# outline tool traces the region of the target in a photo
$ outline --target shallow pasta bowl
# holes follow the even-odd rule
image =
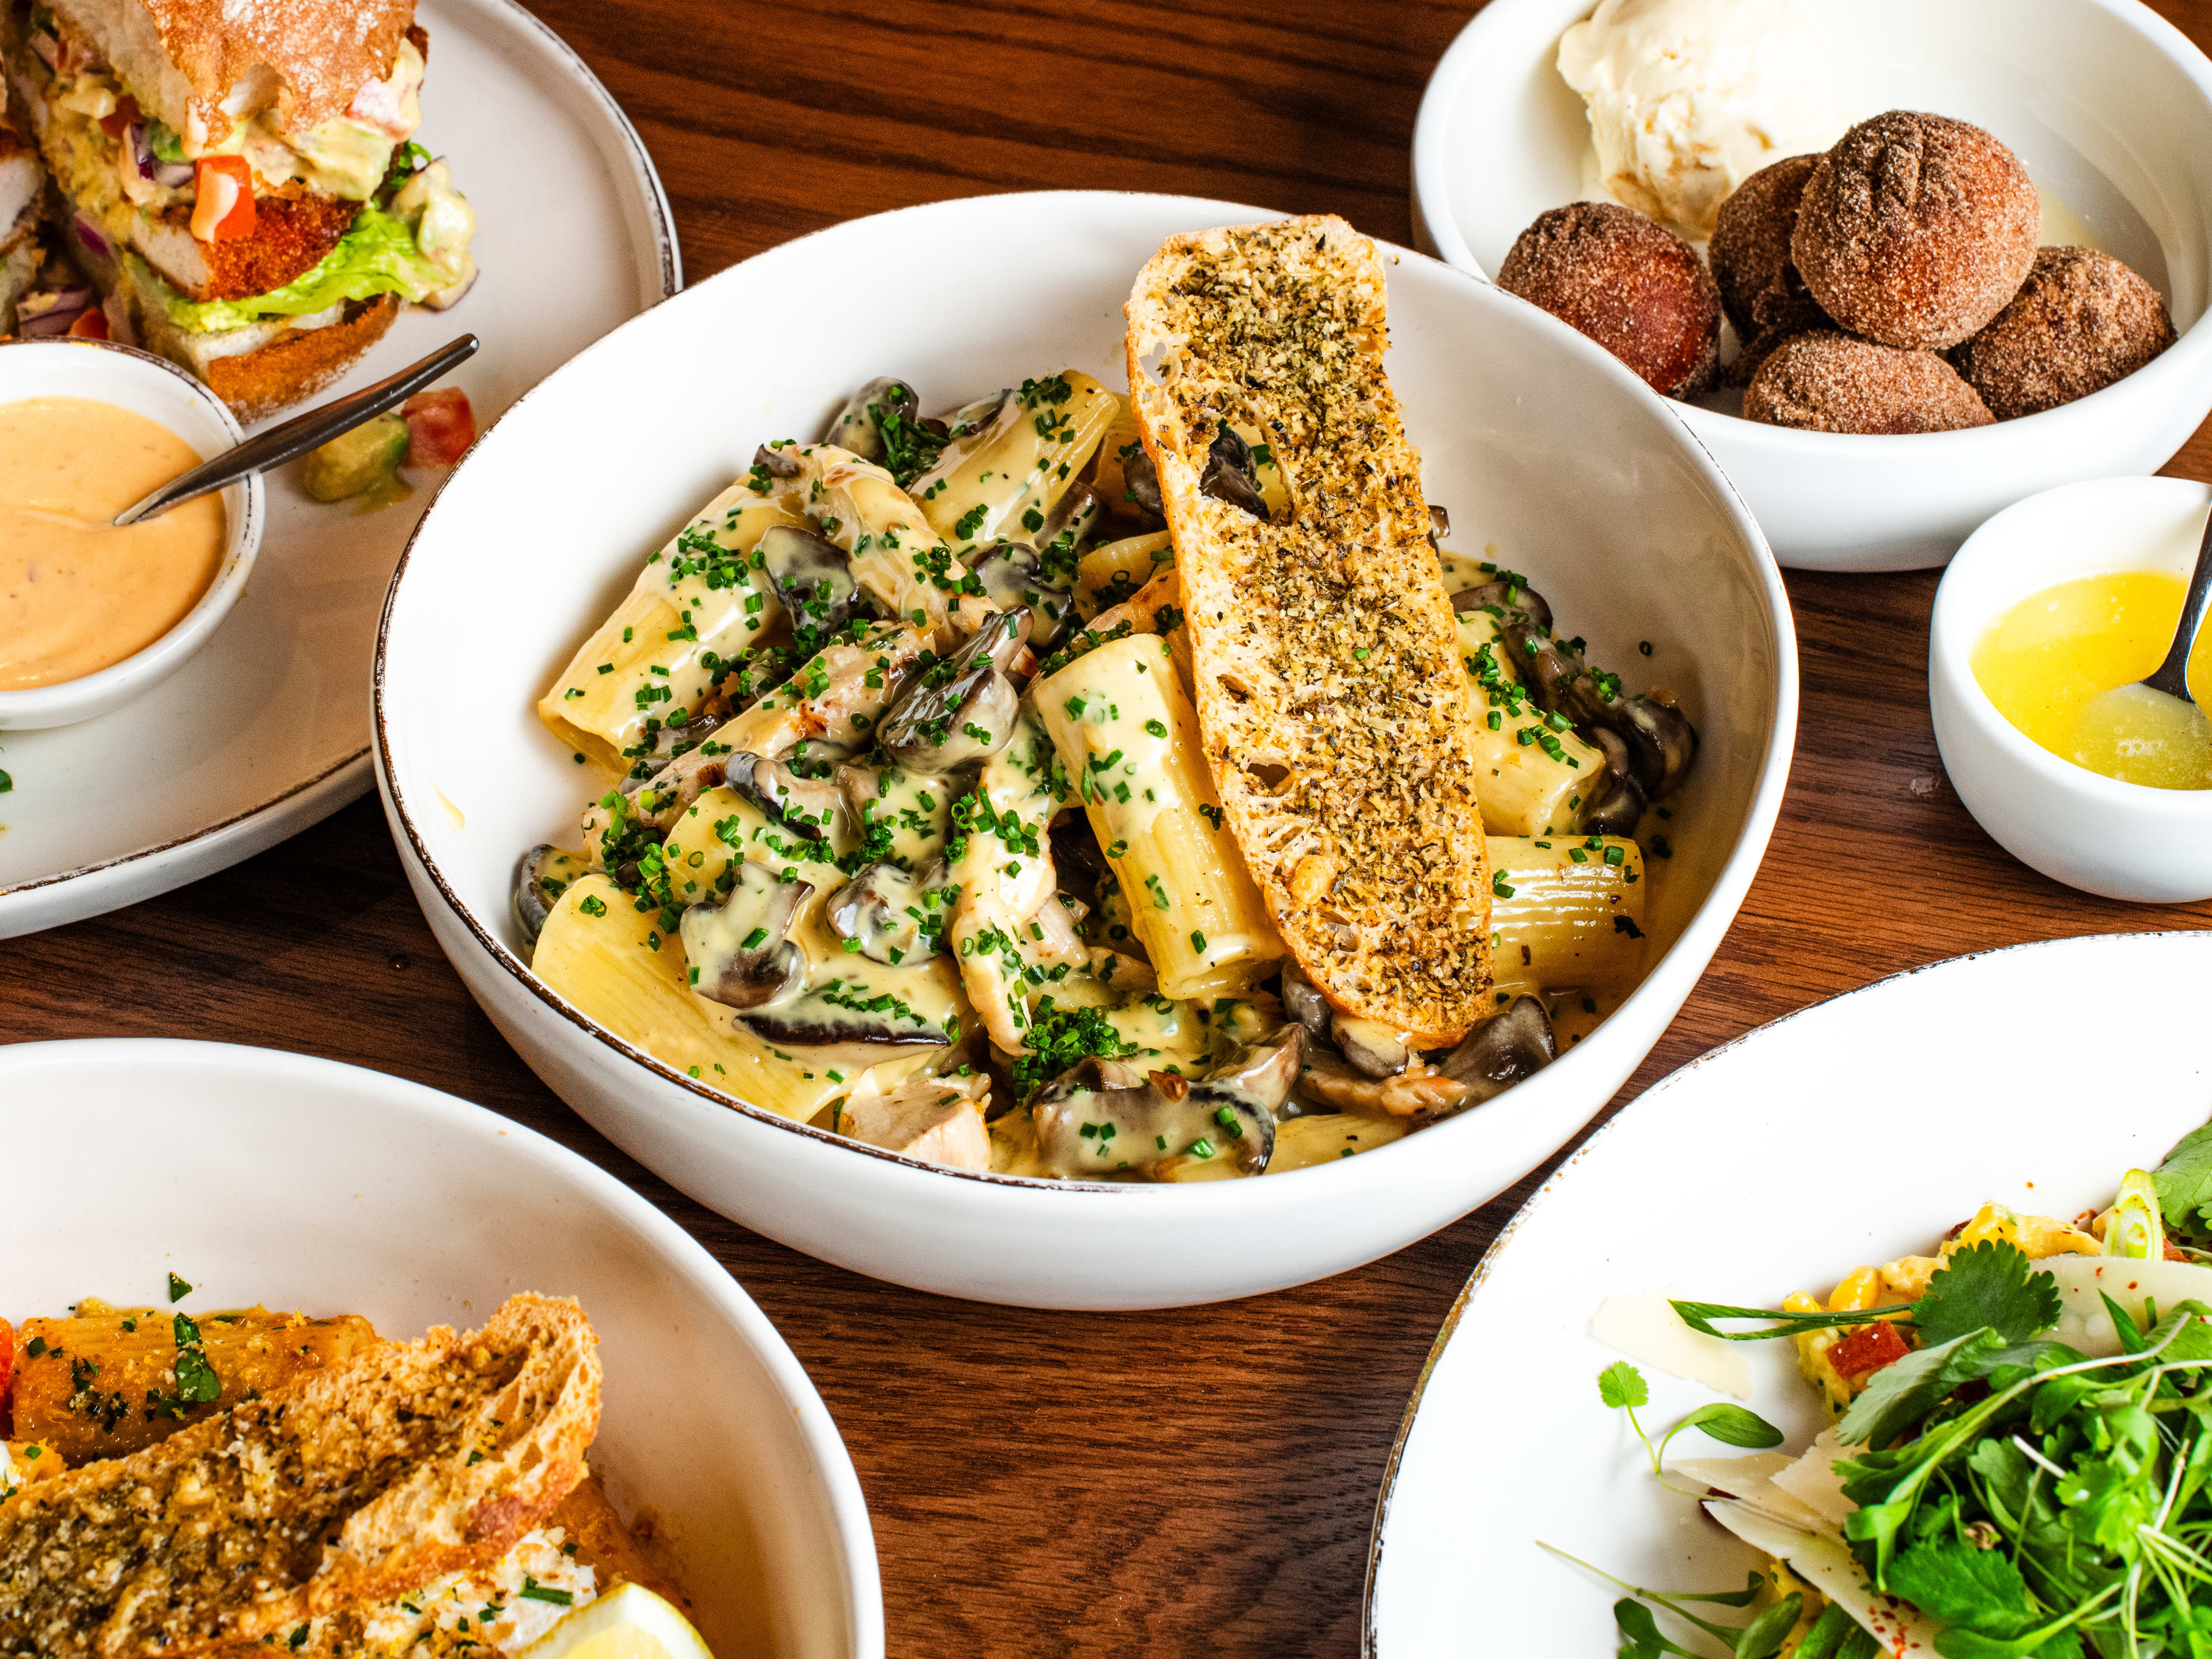
[[[518,853],[573,836],[586,772],[537,725],[533,704],[671,532],[748,466],[759,442],[794,434],[811,440],[850,390],[882,374],[907,377],[936,408],[1068,367],[1123,385],[1122,307],[1137,271],[1170,234],[1274,216],[1249,206],[1175,198],[1068,192],[974,198],[860,220],[775,250],[696,287],[594,345],[523,401],[457,471],[402,563],[389,599],[375,684],[378,763],[389,819],[431,927],[486,1012],[545,1080],[618,1144],[706,1204],[799,1249],[881,1278],[975,1299],[1077,1309],[1176,1305],[1261,1292],[1332,1274],[1398,1249],[1476,1206],[1569,1139],[1631,1073],[1679,1008],[1734,915],[1772,830],[1796,718],[1795,648],[1778,576],[1741,502],[1676,418],[1611,357],[1563,325],[1420,255],[1393,256],[1389,367],[1424,458],[1430,498],[1452,508],[1455,546],[1528,572],[1602,660],[1634,661],[1649,641],[1650,677],[1675,689],[1705,738],[1698,773],[1668,827],[1675,851],[1646,916],[1654,967],[1613,1018],[1550,1068],[1490,1105],[1356,1158],[1256,1179],[1158,1187],[1085,1185],[948,1171],[858,1145],[730,1100],[600,1028],[531,975],[507,904]]]
[[[229,1045],[160,1040],[97,1040],[0,1046],[0,1127],[13,1179],[0,1213],[0,1313],[52,1315],[88,1296],[120,1306],[169,1305],[172,1273],[189,1285],[182,1306],[193,1314],[244,1307],[366,1316],[382,1335],[413,1339],[435,1323],[471,1329],[518,1291],[576,1297],[594,1324],[605,1371],[602,1419],[590,1462],[627,1522],[649,1510],[702,1635],[724,1659],[880,1659],[884,1648],[879,1584],[866,1510],[848,1454],[805,1373],[761,1311],[706,1250],[656,1208],[574,1152],[487,1110],[405,1080],[312,1057]],[[100,1163],[97,1206],[68,1179],[39,1178],[82,1164],[89,1150]]]
[[[1802,432],[1743,420],[1732,392],[1681,406],[1684,418],[1742,491],[1785,567],[1872,572],[1941,566],[1990,514],[2041,489],[2086,477],[2155,471],[2212,409],[2212,64],[2181,32],[2137,0],[1961,0],[1936,7],[1905,0],[1869,0],[1858,5],[1814,7],[1848,113],[1859,118],[1896,106],[1937,112],[1979,124],[2009,145],[2033,178],[2167,299],[2179,341],[2143,369],[2090,397],[2037,415],[1965,431],[1878,437]],[[1559,35],[1593,10],[1595,0],[1493,0],[1476,15],[1438,64],[1423,98],[1412,155],[1416,238],[1458,269],[1493,274],[1521,232],[1539,213],[1579,198],[1589,131],[1581,100],[1554,68]]]

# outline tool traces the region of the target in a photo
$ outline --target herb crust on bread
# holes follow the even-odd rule
[[[1229,827],[1292,957],[1337,1008],[1411,1034],[1423,1048],[1455,1042],[1492,1009],[1490,879],[1468,726],[1474,713],[1411,444],[1382,362],[1387,342],[1383,268],[1374,243],[1334,216],[1316,216],[1171,238],[1140,274],[1127,308],[1129,386],[1143,441],[1157,468],[1183,597],[1202,738]],[[1269,447],[1291,501],[1272,522],[1202,489],[1210,454],[1224,423]]]
[[[599,1415],[601,1375],[595,1334],[574,1301],[523,1294],[511,1298],[476,1333],[435,1328],[419,1341],[384,1345],[353,1361],[188,1427],[142,1452],[87,1465],[0,1502],[0,1653],[75,1656],[189,1656],[291,1631],[310,1618],[406,1591],[441,1575],[488,1565],[549,1516],[581,1478]]]

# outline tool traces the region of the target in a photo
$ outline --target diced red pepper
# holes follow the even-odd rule
[[[1905,1357],[1911,1350],[1893,1322],[1884,1322],[1858,1328],[1828,1348],[1827,1358],[1838,1374],[1848,1379],[1875,1372]]]
[[[98,125],[110,139],[120,143],[128,126],[140,122],[143,118],[140,108],[132,96],[125,94],[118,101],[116,110],[98,120]]]
[[[195,179],[197,199],[191,222],[191,233],[196,239],[206,241],[239,239],[252,235],[257,227],[252,170],[244,157],[228,155],[204,157],[197,163]]]
[[[112,337],[106,314],[100,307],[94,305],[81,313],[72,323],[68,331],[70,337],[106,341]]]
[[[477,435],[472,410],[466,394],[456,389],[447,388],[421,392],[408,399],[401,411],[409,423],[410,434],[407,465],[447,467],[457,464]]]

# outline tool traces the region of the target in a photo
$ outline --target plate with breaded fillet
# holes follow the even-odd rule
[[[839,1435],[799,1364],[743,1289],[674,1222],[580,1157],[493,1114],[418,1085],[315,1058],[166,1040],[24,1044],[0,1051],[0,1106],[16,1180],[0,1225],[0,1648],[44,1656],[280,1650],[303,1654],[622,1651],[648,1659],[873,1659],[884,1651],[879,1587],[865,1502]],[[102,1206],[29,1172],[63,1169],[100,1146]]]
[[[376,5],[216,5],[204,0],[11,0],[0,9],[0,333],[104,337],[160,354],[206,382],[251,428],[393,373],[464,331],[483,342],[471,362],[410,423],[391,422],[390,465],[339,492],[301,463],[269,477],[269,520],[251,587],[207,650],[154,693],[99,721],[0,738],[0,937],[33,931],[135,902],[249,855],[333,810],[368,787],[362,702],[378,600],[399,551],[453,459],[528,388],[592,339],[680,288],[680,264],[665,196],[642,143],[604,88],[547,27],[507,0],[379,0]],[[82,780],[119,745],[132,752],[139,787],[88,791]]]
[[[1444,1225],[1534,1164],[1597,1111],[1671,1019],[1728,922],[1770,830],[1795,728],[1793,641],[1777,573],[1734,494],[1662,401],[1574,331],[1340,219],[1163,197],[1063,192],[946,203],[846,224],[749,261],[601,341],[523,404],[456,472],[395,578],[377,676],[379,763],[394,836],[441,944],[500,1027],[549,1083],[632,1154],[726,1215],[844,1266],[937,1291],[1036,1306],[1151,1307],[1255,1293],[1345,1270]],[[514,501],[556,487],[559,453],[587,433],[622,488],[579,490],[526,542],[500,532]],[[888,299],[865,281],[890,259],[913,275]],[[470,596],[494,590],[504,611],[488,629]]]

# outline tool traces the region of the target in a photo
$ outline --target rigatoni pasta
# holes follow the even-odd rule
[[[852,1139],[973,1170],[1052,1178],[1204,1182],[1304,1167],[1368,1152],[1494,1096],[1592,1029],[1643,971],[1647,878],[1634,819],[1686,770],[1695,740],[1552,635],[1543,602],[1507,572],[1456,600],[1445,734],[1471,705],[1489,884],[1443,922],[1490,960],[1463,1042],[1360,1018],[1304,975],[1224,814],[1220,768],[1265,781],[1266,757],[1225,748],[1193,699],[1193,648],[1176,550],[1129,409],[1117,394],[1074,370],[1041,376],[933,420],[903,381],[872,381],[830,423],[836,444],[777,441],[659,553],[546,693],[538,712],[565,748],[598,763],[577,832],[532,850],[518,869],[514,915],[544,984],[617,1036],[713,1091]],[[1295,510],[1300,490],[1258,425],[1224,414],[1206,456],[1204,489],[1224,511],[1271,517]],[[1338,913],[1332,880],[1353,878],[1320,850],[1301,863],[1301,927]],[[1382,801],[1401,787],[1385,764],[1346,784]]]

